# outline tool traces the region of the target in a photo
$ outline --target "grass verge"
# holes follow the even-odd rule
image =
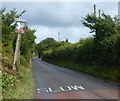
[[[118,78],[120,77],[120,72],[119,74],[120,68],[116,67],[105,67],[101,66],[87,65],[79,64],[71,62],[65,61],[64,62],[62,61],[48,60],[46,60],[47,62],[52,63],[56,65],[62,66],[62,67],[71,69],[77,71],[89,74],[103,79],[109,81],[113,82],[117,84],[120,84],[120,82]]]
[[[3,99],[33,99],[34,97],[34,84],[32,75],[31,70],[31,68],[27,68],[22,65],[21,64],[19,71],[19,75],[15,76],[8,74],[3,74],[2,81],[3,90],[2,91],[3,95]]]

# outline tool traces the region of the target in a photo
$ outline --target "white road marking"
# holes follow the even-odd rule
[[[70,86],[60,87],[56,88],[56,90],[49,87],[50,88],[39,88],[37,89],[37,93],[40,93],[38,94],[43,93],[52,93],[63,92],[72,91],[85,90],[85,88],[83,86],[79,85],[80,86],[74,85],[76,86]]]
[[[68,86],[66,87],[68,89],[65,89],[65,87],[62,87],[60,87],[61,91],[68,91],[73,90]]]
[[[79,86],[69,86],[75,90],[77,90],[82,89],[80,90],[85,90],[81,85]]]
[[[49,90],[46,88],[39,88],[36,90],[40,93],[43,92],[47,92],[48,94]]]
[[[50,88],[48,88],[49,92],[61,92],[61,90],[56,90],[54,91]]]

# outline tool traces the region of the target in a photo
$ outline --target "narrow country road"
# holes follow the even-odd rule
[[[35,99],[118,99],[118,88],[117,86],[106,82],[95,77],[82,73],[78,72],[65,68],[60,67],[40,60],[41,59],[35,58],[32,61],[32,69],[33,75],[35,82]]]

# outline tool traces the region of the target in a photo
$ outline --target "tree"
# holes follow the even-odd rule
[[[84,26],[89,28],[91,29],[91,33],[94,32],[95,32],[94,39],[94,45],[93,50],[94,56],[93,54],[93,59],[96,63],[103,64],[119,64],[119,63],[115,61],[120,61],[117,59],[119,59],[118,57],[120,53],[117,50],[116,46],[119,46],[119,42],[120,42],[119,38],[120,30],[120,19],[119,21],[118,17],[113,18],[109,15],[106,15],[104,12],[101,16],[97,17],[94,15],[90,15],[88,14],[84,19],[83,21],[82,19],[82,22]],[[114,58],[115,62],[112,62]],[[106,54],[108,55],[105,55]],[[107,63],[104,63],[105,62]]]
[[[110,15],[107,15],[103,13],[101,17],[97,17],[93,15],[89,15],[89,14],[83,19],[85,20],[82,20],[83,25],[86,27],[90,28],[91,29],[91,33],[95,32],[95,36],[94,34],[95,40],[96,42],[100,41],[107,37],[109,37],[114,34],[117,34],[117,31],[116,24],[113,18],[110,17]]]
[[[52,38],[48,38],[46,39],[45,39],[39,43],[37,44],[36,48],[38,52],[39,58],[41,56],[43,51],[51,49],[55,47],[56,47],[56,43],[58,43]]]
[[[13,56],[15,47],[16,45],[17,33],[15,33],[15,31],[16,23],[15,25],[11,25],[14,21],[15,18],[18,18],[22,16],[26,11],[24,9],[19,15],[16,10],[17,9],[9,10],[11,11],[6,11],[5,7],[4,9],[0,9],[2,10],[0,11],[2,19],[1,18],[2,22],[2,44],[3,48],[2,48],[3,50],[1,51],[6,52]],[[23,58],[27,60],[28,60],[28,64],[29,62],[29,61],[31,58],[32,52],[34,51],[35,45],[35,38],[36,38],[34,34],[35,33],[35,29],[33,30],[31,29],[27,26],[25,26],[25,32],[22,36],[21,43],[21,48],[20,50],[22,57]]]
[[[11,22],[12,24],[14,22],[14,18],[20,18],[18,17],[23,16],[21,15],[27,11],[23,10],[19,15],[16,10],[17,9],[10,10],[8,13],[5,8],[2,8],[0,12],[2,17],[1,21],[2,19],[2,41],[3,47],[8,47],[11,53],[13,50],[11,49],[14,49],[13,46],[14,39],[17,37],[15,37],[16,35],[14,31],[16,25],[11,26]]]
[[[47,38],[45,39],[39,43],[37,44],[36,49],[38,52],[39,57],[41,57],[42,53],[47,50],[53,50],[58,47],[61,46],[62,46],[67,43],[69,42],[58,42],[52,38]]]
[[[29,61],[33,52],[35,49],[35,40],[36,36],[33,34],[37,31],[34,29],[35,30],[30,29],[27,27],[25,32],[22,36],[21,43],[21,50],[20,48],[21,52],[21,56],[22,54],[25,58],[25,59]]]

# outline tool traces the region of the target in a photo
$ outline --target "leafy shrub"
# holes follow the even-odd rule
[[[94,43],[94,39],[92,38],[88,38],[86,39],[82,40],[84,39],[80,40],[79,45],[77,48],[77,53],[76,51],[77,57],[77,59],[76,60],[81,63],[81,62],[84,63],[88,63],[92,62],[93,58],[93,51]]]
[[[105,38],[105,39],[101,41],[101,56],[100,56],[103,63],[105,64],[106,62],[106,64],[115,65],[120,65],[120,47],[119,49],[120,45],[120,34],[117,34],[113,35],[111,37]]]
[[[29,67],[30,65],[30,63],[22,56],[20,56],[20,63],[26,67]]]
[[[5,89],[9,87],[10,86],[15,86],[17,81],[17,76],[9,75],[3,74],[2,77],[2,88],[6,88]]]

